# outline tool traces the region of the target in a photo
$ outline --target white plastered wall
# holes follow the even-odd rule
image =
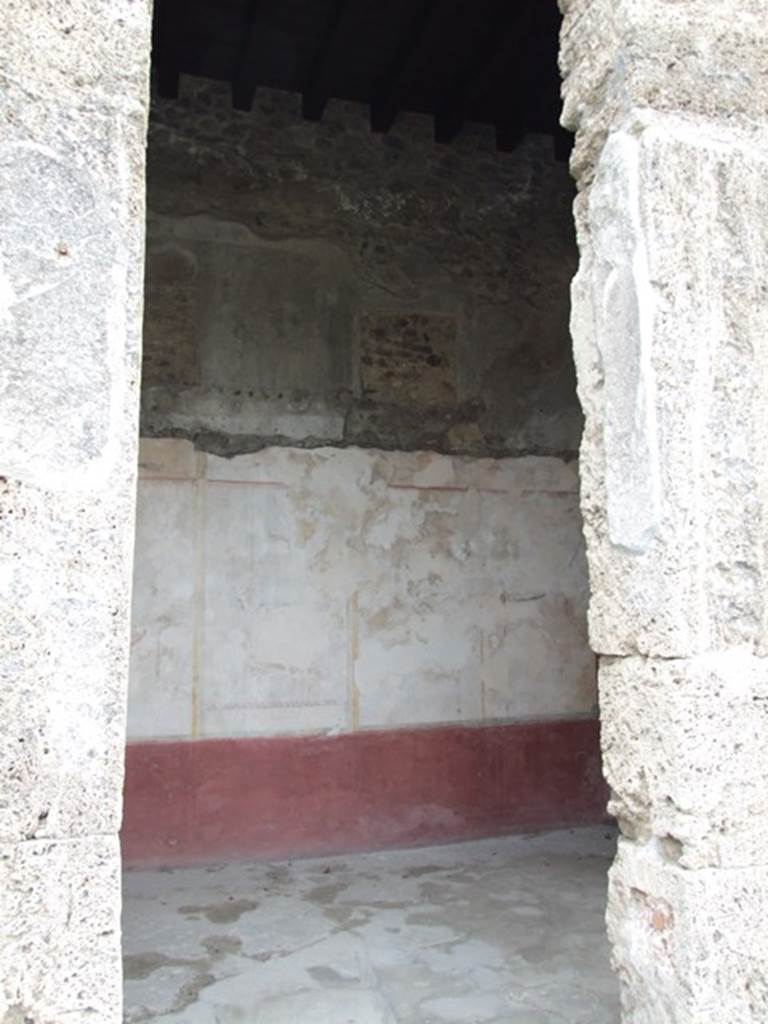
[[[129,737],[133,739],[264,735],[592,715],[595,702],[594,660],[586,642],[586,574],[579,512],[577,465],[556,458],[472,459],[425,453],[397,453],[357,449],[272,449],[228,459],[197,452],[188,441],[166,439],[141,442]]]

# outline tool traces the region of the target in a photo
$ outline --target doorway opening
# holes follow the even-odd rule
[[[157,0],[147,184],[147,265],[140,469],[124,822],[126,1020],[415,1022],[563,1020],[610,1024],[619,1015],[602,926],[603,877],[613,851],[600,769],[594,660],[586,635],[587,577],[578,504],[578,448],[581,425],[568,328],[569,288],[577,263],[566,139],[558,127],[557,4],[459,3],[176,3]]]

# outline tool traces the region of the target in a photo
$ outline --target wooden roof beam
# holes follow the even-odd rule
[[[471,66],[459,74],[445,97],[438,106],[434,121],[435,140],[440,143],[450,143],[455,139],[470,114],[473,104],[489,92],[496,77],[519,60],[525,43],[526,19],[519,14],[519,5],[512,5],[513,15],[504,17],[501,24],[494,24],[488,37]],[[519,121],[517,116],[510,120]]]
[[[523,3],[511,3],[506,0],[496,6],[495,14],[487,36],[472,63],[457,76],[444,99],[439,103],[435,117],[435,140],[441,143],[450,143],[455,139],[471,112],[473,105],[494,88],[494,83],[508,69],[512,69],[517,79],[514,90],[510,91],[509,109],[505,109],[501,125],[497,127],[497,141],[499,149],[518,144],[512,140],[524,134],[525,111],[519,95],[523,87],[518,70],[523,57],[531,26],[533,2]]]
[[[236,110],[251,111],[258,82],[256,63],[256,49],[258,42],[258,33],[256,22],[263,0],[248,0],[242,27],[243,36],[231,83],[232,104]]]
[[[354,26],[354,18],[350,15],[354,5],[352,0],[337,0],[313,65],[302,92],[302,114],[305,119],[316,121],[321,120],[331,93],[332,78],[338,62],[344,51],[353,45],[352,30]]]
[[[164,98],[177,99],[181,66],[181,47],[179,39],[183,30],[184,10],[179,0],[157,0],[154,11],[153,26],[153,48],[157,71],[156,82],[159,95]]]
[[[390,73],[373,99],[371,105],[371,127],[373,131],[385,133],[389,130],[414,84],[429,52],[429,41],[439,26],[444,5],[438,0],[422,0],[416,15],[412,22],[410,33],[411,43],[401,50]]]

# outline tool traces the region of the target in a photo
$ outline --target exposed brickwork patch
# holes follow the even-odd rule
[[[454,403],[457,397],[456,378],[456,322],[453,316],[427,313],[394,313],[373,311],[360,314],[361,381],[365,396],[392,403],[438,405]]]
[[[195,326],[196,315],[195,304],[197,268],[193,254],[177,247],[165,247],[148,254],[147,281],[145,304],[143,362],[143,386],[170,385],[193,386],[199,383],[200,377],[197,340]]]

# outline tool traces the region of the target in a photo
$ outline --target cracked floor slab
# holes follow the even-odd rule
[[[618,988],[609,966],[604,921],[606,874],[615,849],[615,834],[608,828],[589,828],[406,851],[394,851],[279,863],[242,863],[193,868],[125,872],[124,889],[125,1024],[237,1024],[294,1024],[301,1020],[317,1024],[618,1024]]]

